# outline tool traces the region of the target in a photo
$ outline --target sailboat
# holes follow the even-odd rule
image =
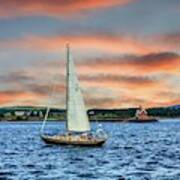
[[[48,108],[42,126],[41,139],[47,143],[55,144],[68,145],[90,146],[99,146],[103,145],[106,141],[108,137],[105,131],[101,128],[97,129],[95,133],[91,130],[91,126],[88,117],[85,107],[85,105],[82,94],[79,84],[75,69],[73,60],[70,53],[70,49],[69,44],[66,45],[67,53],[66,74],[66,111],[67,109],[66,116],[66,131],[64,134],[52,135],[53,136],[44,134],[43,130],[48,116],[49,109]]]

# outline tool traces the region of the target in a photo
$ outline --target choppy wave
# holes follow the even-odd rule
[[[157,180],[176,180],[180,180],[180,121],[167,121],[153,124],[136,124],[114,123],[103,123],[103,126],[109,134],[109,138],[106,144],[100,148],[94,148],[66,146],[46,145],[39,137],[39,131],[41,124],[36,122],[34,123],[16,123],[0,122],[0,180],[23,179],[32,180],[37,179],[42,180],[51,179],[55,180],[64,179],[101,179],[138,180]],[[46,131],[52,133],[56,133],[64,130],[64,123],[51,122],[47,126]],[[93,123],[93,127],[94,129],[97,123]]]

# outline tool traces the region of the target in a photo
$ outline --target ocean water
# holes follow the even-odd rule
[[[109,138],[105,146],[93,148],[87,147],[61,146],[45,144],[39,137],[39,132],[41,124],[40,122],[0,122],[0,180],[61,180],[66,179],[74,180],[78,179],[121,180],[173,180],[180,180],[180,120],[167,120],[159,123],[145,124],[141,124],[109,123],[102,123],[102,125],[109,135]],[[64,123],[60,122],[49,122],[46,127],[46,131],[52,133],[56,133],[64,130]],[[92,123],[94,129],[96,127],[96,123]]]

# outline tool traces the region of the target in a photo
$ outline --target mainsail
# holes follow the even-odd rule
[[[67,85],[66,96],[67,120],[67,124],[66,124],[68,132],[69,131],[82,132],[86,131],[90,131],[90,125],[86,111],[86,110],[83,98],[79,84],[78,79],[76,74],[74,65],[73,60],[70,54],[70,49],[68,44],[67,47]]]

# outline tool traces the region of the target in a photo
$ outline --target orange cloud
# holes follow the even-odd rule
[[[122,106],[122,107],[135,106],[142,105],[147,107],[152,106],[157,106],[169,104],[178,101],[178,97],[174,96],[165,97],[161,95],[164,90],[168,90],[168,92],[172,92],[171,80],[173,81],[177,79],[179,71],[179,55],[175,53],[166,52],[162,53],[152,54],[137,56],[134,55],[121,57],[111,57],[104,59],[91,59],[76,61],[76,66],[81,85],[84,91],[85,99],[86,97],[87,106],[93,107],[99,104],[102,107],[108,107],[108,103],[112,103],[113,107],[117,107]],[[61,61],[55,61],[55,63],[51,62],[48,64],[44,65],[43,69],[45,72],[44,76],[51,74],[53,79],[52,72],[57,75],[61,77],[61,83],[65,84],[65,79],[64,74],[60,74],[59,71],[60,71],[59,66]],[[39,68],[37,68],[37,73],[33,67],[33,72],[39,74]],[[173,88],[175,92],[178,92],[178,86]],[[64,71],[65,66],[61,64],[61,67]],[[171,78],[169,79],[170,74],[167,76],[165,75],[171,73]],[[32,89],[30,85],[27,89]],[[161,93],[157,96],[158,91]],[[39,87],[41,91],[41,86],[39,86]],[[94,94],[97,90],[100,90]],[[62,94],[63,97],[66,94]],[[94,104],[92,103],[96,101]]]
[[[21,102],[28,101],[34,101],[38,99],[36,98],[42,98],[42,95],[36,94],[31,92],[19,91],[7,90],[5,91],[0,91],[0,105],[7,105],[5,104],[9,105],[8,104],[16,103],[16,105],[21,104],[23,103]]]
[[[65,50],[65,44],[69,41],[72,46],[72,51],[77,53],[81,55],[86,53],[86,57],[91,56],[89,55],[96,57],[97,52],[103,54],[112,54],[114,55],[127,54],[144,55],[152,53],[156,54],[162,52],[174,52],[178,53],[180,51],[179,47],[180,43],[177,35],[173,35],[165,37],[160,37],[155,35],[151,37],[147,37],[141,38],[125,35],[114,35],[102,33],[93,34],[69,35],[45,36],[44,37],[40,36],[32,36],[30,35],[26,37],[17,39],[1,40],[0,43],[0,48],[3,49],[9,48],[20,49],[29,49],[35,51],[44,51],[54,53],[59,53],[61,49]]]
[[[158,46],[163,46],[167,49],[171,49],[175,51],[180,52],[180,33],[170,33],[166,34],[162,34],[154,36],[154,37],[151,41],[152,44],[152,41],[156,40],[157,47]]]
[[[99,8],[106,8],[119,5],[124,5],[134,1],[135,0],[110,0],[112,1],[106,0],[52,0],[54,1],[48,0],[24,0],[26,1],[20,0],[12,0],[14,1],[8,0],[1,0],[0,3],[1,3],[0,10],[0,15],[5,17],[14,16],[18,16],[37,15],[41,15],[56,16],[67,15],[76,13],[80,13],[86,11]]]
[[[95,57],[96,52],[104,53],[109,54],[131,54],[144,55],[150,53],[157,53],[165,51],[169,51],[173,48],[168,48],[167,46],[160,44],[157,47],[157,43],[152,44],[145,40],[147,39],[139,39],[134,37],[126,36],[119,36],[106,34],[102,35],[96,34],[93,35],[89,35],[61,36],[57,36],[41,37],[31,36],[19,39],[3,40],[0,41],[0,48],[7,48],[24,49],[24,48],[36,51],[58,52],[59,54],[60,49],[65,48],[65,44],[69,41],[72,45],[72,48],[73,52],[76,51],[82,54],[86,52],[86,56],[94,54]]]
[[[149,74],[168,73],[177,74],[177,76],[180,72],[180,55],[179,55],[175,53],[168,52],[165,52],[161,53],[154,53],[146,55],[136,56],[135,55],[127,56],[122,57],[122,56],[116,57],[118,56],[104,58],[90,59],[86,61],[82,61],[79,65],[79,72],[84,73],[88,72],[92,74],[96,73],[111,74],[127,74],[127,73],[134,76],[137,75],[141,75],[149,73]],[[92,67],[97,67],[95,68]]]
[[[154,79],[150,77],[146,77],[140,76],[138,77],[110,75],[96,75],[92,76],[84,75],[80,75],[80,82],[86,102],[87,107],[101,107],[108,108],[110,103],[112,107],[135,107],[139,105],[142,105],[146,107],[154,106],[169,105],[172,103],[178,102],[179,98],[178,93],[173,94],[170,86],[163,81],[165,80],[160,80]],[[52,107],[56,104],[64,108],[65,99],[65,87],[63,83],[47,85],[49,84],[43,84],[36,80],[34,81],[38,83],[29,83],[29,79],[23,83],[21,82],[23,75],[22,73],[22,77],[19,77],[19,87],[21,91],[6,90],[0,92],[0,104],[3,105],[47,105],[50,98],[52,102]],[[51,97],[52,89],[55,85],[56,86],[55,94],[58,94],[58,97],[55,96]],[[164,90],[168,91],[165,94]],[[7,82],[12,83],[10,80]],[[176,92],[175,88],[173,92]]]
[[[88,104],[90,108],[110,108],[108,107],[114,108],[118,108],[122,107],[126,108],[133,107],[137,107],[140,105],[141,105],[146,108],[152,107],[167,106],[178,104],[180,103],[180,99],[178,99],[168,98],[162,101],[161,102],[161,98],[163,97],[159,96],[155,99],[156,98],[146,99],[147,98],[143,96],[143,93],[141,96],[137,96],[132,92],[131,94],[123,93],[122,92],[121,96],[117,96],[116,98],[104,97],[103,98],[89,97],[86,100],[86,104]]]
[[[118,105],[117,101],[118,102],[117,98],[116,100],[112,98],[106,97],[102,98],[98,98],[90,97],[86,99],[86,105],[87,103],[89,107],[97,108],[99,107],[104,108],[108,108],[110,106],[111,108],[118,107],[119,104],[120,106],[120,102]]]
[[[164,82],[163,80],[159,80],[151,78],[152,77],[142,76],[133,76],[123,75],[101,74],[97,74],[95,75],[86,75],[80,76],[80,78],[81,82],[86,84],[86,86],[92,86],[92,85],[97,87],[99,86],[100,88],[103,84],[104,87],[115,87],[121,89],[121,88],[134,89],[143,89],[143,90],[156,87],[163,86]]]
[[[75,62],[77,66],[77,71],[81,81],[80,82],[85,92],[85,96],[88,106],[92,107],[98,105],[101,107],[108,107],[110,103],[112,107],[125,107],[142,105],[147,107],[152,106],[169,105],[179,101],[179,97],[175,96],[161,96],[161,92],[164,90],[172,91],[172,88],[163,75],[164,74],[171,74],[173,80],[175,82],[180,72],[180,54],[169,51],[171,52],[164,52],[154,53],[154,47],[142,48],[147,45],[143,42],[137,43],[135,39],[126,37],[115,38],[115,36],[109,36],[101,35],[98,39],[92,36],[84,36],[86,37],[76,36],[68,37],[67,39],[73,41],[73,47],[78,48],[78,53],[82,51],[86,53],[91,49],[112,52],[102,58],[96,58],[96,55],[79,60]],[[47,79],[52,75],[60,72],[60,68],[65,68],[61,61],[59,60],[51,64],[44,64],[42,69],[42,62],[38,67],[36,63],[33,68],[28,71],[11,74],[7,77],[0,77],[0,80],[4,83],[11,83],[16,82],[19,89],[23,90],[22,95],[18,94],[0,94],[3,98],[1,100],[1,104],[22,102],[21,103],[29,103],[38,104],[42,103],[42,99],[48,100],[50,92]],[[22,47],[36,49],[39,51],[39,49],[59,51],[58,47],[63,47],[66,39],[65,37],[59,38],[52,37],[46,38],[41,38],[32,37],[12,43],[11,41],[1,45],[6,46]],[[65,87],[61,83],[65,83],[63,75],[58,75],[62,78],[60,83],[56,92],[63,96]],[[102,96],[100,97],[93,94],[94,89],[100,89]],[[39,82],[39,66],[41,68],[41,77],[43,77],[43,81]],[[127,46],[124,52],[120,50],[122,45],[127,43]],[[64,102],[57,98],[59,102],[62,106]],[[176,86],[173,91],[178,92],[178,88]],[[92,90],[90,94],[87,95],[90,89]],[[128,53],[129,55],[119,55],[124,53],[124,54]],[[74,50],[77,50],[73,48],[73,54],[75,56]],[[102,90],[107,90],[107,92],[103,92]],[[174,75],[177,77],[173,79]],[[159,96],[156,95],[160,92]],[[128,48],[128,46],[133,48]]]
[[[176,104],[179,104],[180,102],[180,95],[179,91],[175,91],[174,89],[164,89],[166,90],[156,92],[155,96],[154,94],[154,99],[155,99],[158,106],[164,105],[168,106]]]
[[[113,107],[124,106],[122,107],[135,106],[142,105],[148,107],[156,104],[156,106],[160,100],[161,102],[161,96],[159,96],[159,100],[157,100],[157,104],[155,103],[155,99],[154,96],[157,92],[162,91],[165,89],[170,89],[170,87],[166,81],[162,79],[160,80],[155,79],[148,77],[139,76],[139,77],[120,76],[114,75],[100,75],[98,76],[82,77],[80,82],[81,82],[82,87],[86,87],[85,95],[88,90],[88,88],[90,92],[87,97],[88,101],[87,102],[88,106],[93,104],[93,99],[97,101],[97,103],[94,103],[94,106],[97,106],[98,103],[105,103],[104,105],[102,104],[103,107],[110,102],[115,106]],[[94,95],[93,91],[98,89],[105,90],[106,88],[109,93],[103,93],[103,91],[99,93],[99,96]],[[107,103],[106,101],[107,98]]]

